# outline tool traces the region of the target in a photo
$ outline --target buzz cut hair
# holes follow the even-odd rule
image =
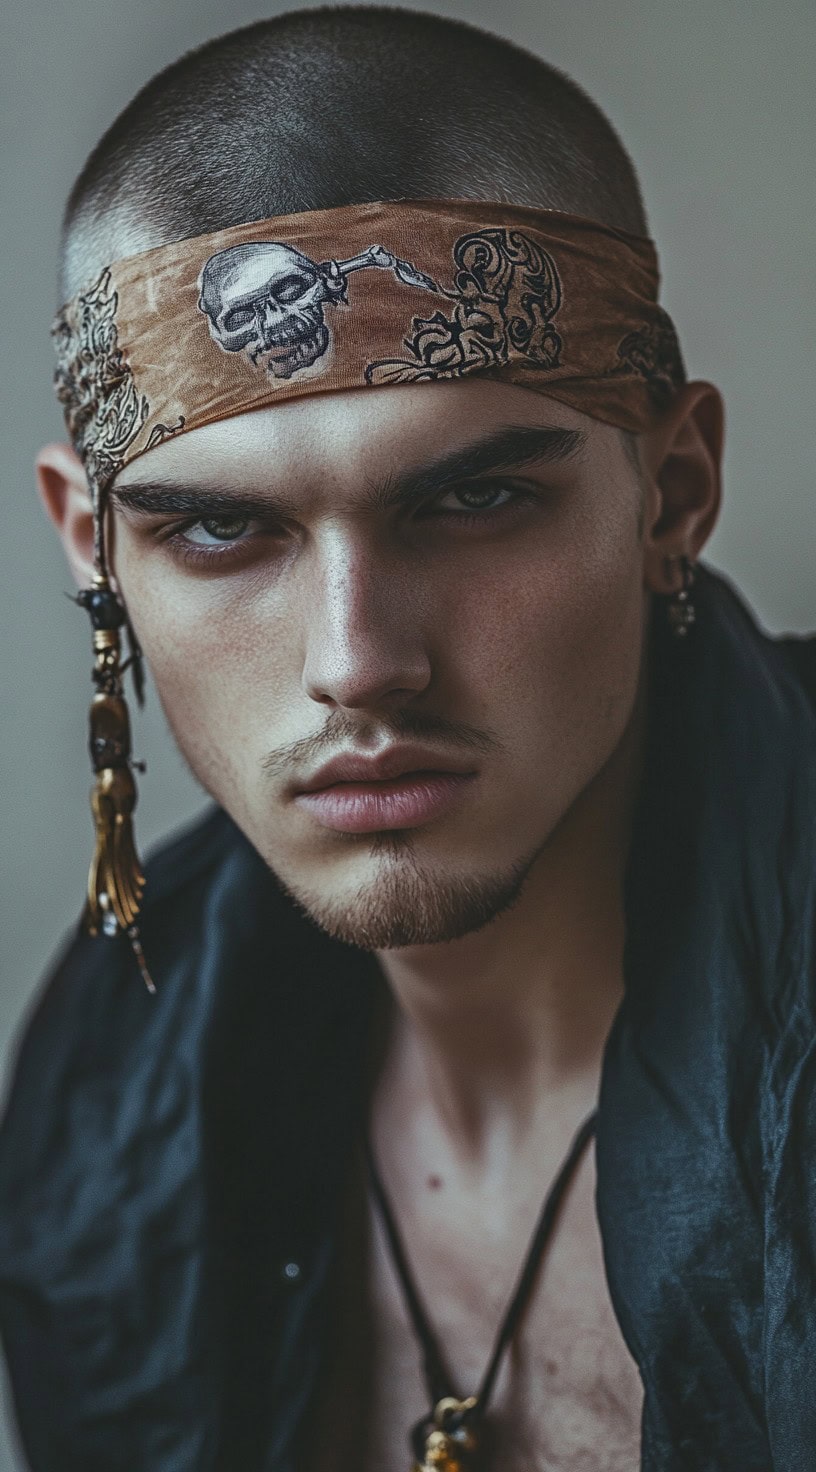
[[[581,88],[561,71],[506,40],[461,21],[390,6],[342,5],[288,12],[215,38],[162,70],[130,102],[93,150],[71,191],[64,214],[60,252],[60,301],[65,301],[113,260],[169,242],[276,215],[375,201],[432,198],[468,198],[565,211],[641,236],[649,232],[634,164],[611,123]]]

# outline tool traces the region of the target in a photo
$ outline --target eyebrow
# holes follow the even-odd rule
[[[587,438],[581,430],[551,427],[506,426],[469,445],[421,465],[389,475],[382,481],[365,485],[361,499],[364,508],[380,511],[409,507],[464,482],[493,473],[567,461],[579,457]],[[213,515],[241,515],[252,518],[293,517],[298,513],[294,499],[273,491],[261,496],[226,489],[210,490],[189,484],[151,480],[111,488],[110,496],[124,508],[147,514]]]

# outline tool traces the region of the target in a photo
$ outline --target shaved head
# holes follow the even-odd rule
[[[460,21],[381,6],[339,6],[287,13],[217,38],[161,71],[130,103],[97,145],[72,190],[64,216],[59,299],[68,298],[112,260],[178,239],[274,215],[370,201],[430,197],[464,197],[508,202],[581,214],[641,235],[648,232],[633,163],[601,110],[568,77],[528,52]]]

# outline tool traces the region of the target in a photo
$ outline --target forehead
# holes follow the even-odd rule
[[[509,384],[473,379],[468,381],[373,388],[308,395],[217,421],[170,439],[129,464],[116,478],[117,489],[142,482],[148,477],[199,483],[203,487],[222,488],[226,482],[261,487],[265,484],[293,491],[308,485],[339,488],[383,478],[399,470],[428,462],[506,426],[579,430],[590,453],[615,453],[620,432],[542,394]]]

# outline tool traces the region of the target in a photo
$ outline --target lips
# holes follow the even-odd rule
[[[458,769],[447,759],[420,748],[393,748],[374,757],[343,755],[327,763],[297,792],[294,800],[322,826],[344,832],[369,832],[418,826],[440,816],[451,808],[476,777],[474,770]]]
[[[311,792],[327,788],[340,783],[362,783],[385,782],[409,773],[430,772],[461,773],[470,769],[426,748],[402,746],[390,748],[375,755],[347,753],[334,758],[317,770],[298,790],[302,792]]]

